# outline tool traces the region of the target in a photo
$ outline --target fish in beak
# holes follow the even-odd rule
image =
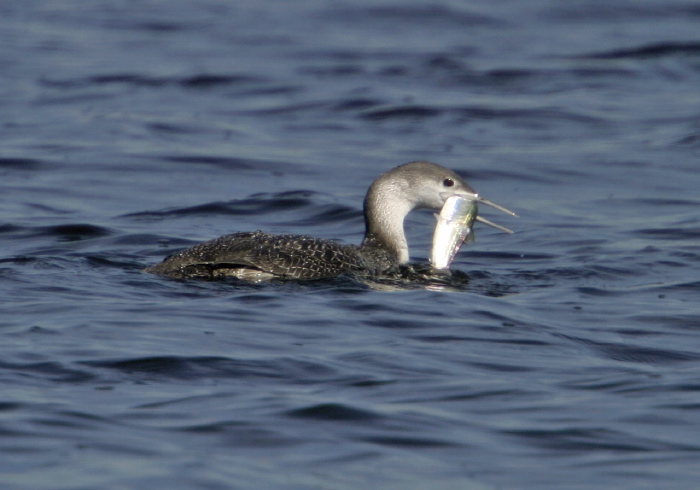
[[[468,193],[464,195],[454,195],[447,198],[439,215],[436,215],[437,223],[434,234],[430,260],[435,269],[448,269],[460,248],[469,237],[473,237],[473,223],[478,221],[508,233],[514,233],[509,229],[478,216],[478,202],[517,217],[515,213],[482,197],[478,194]]]

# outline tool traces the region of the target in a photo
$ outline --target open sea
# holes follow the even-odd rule
[[[425,490],[697,489],[700,476],[700,2],[696,0],[338,0],[95,0],[22,0],[0,4],[0,488],[15,490],[232,489]],[[512,236],[478,225],[475,242],[464,246],[451,267],[471,277],[461,288],[371,285],[344,278],[323,281],[266,283],[175,281],[143,273],[142,269],[185,247],[235,231],[295,232],[359,244],[363,234],[362,201],[369,184],[381,173],[412,160],[429,160],[458,171],[482,195],[519,213],[519,220],[481,206],[482,215],[516,231]],[[426,263],[435,222],[431,211],[416,211],[405,222],[413,261]]]

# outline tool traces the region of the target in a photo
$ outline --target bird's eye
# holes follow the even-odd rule
[[[448,178],[447,178],[445,180],[444,178],[443,185],[446,187],[451,187],[454,185],[454,181],[452,179]]]

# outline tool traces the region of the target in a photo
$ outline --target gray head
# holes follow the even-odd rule
[[[448,197],[457,194],[472,198],[476,193],[461,177],[451,170],[426,161],[416,161],[399,166],[379,176],[371,186],[365,198],[365,212],[376,203],[381,203],[389,206],[400,207],[406,214],[412,210],[422,208],[440,210]]]
[[[379,176],[369,188],[364,201],[366,229],[365,244],[382,244],[397,250],[400,261],[408,261],[408,251],[403,230],[403,222],[406,215],[414,209],[425,208],[439,211],[449,197],[457,195],[496,207],[511,214],[514,214],[481,197],[454,171],[426,161],[416,161],[399,166]]]
[[[370,188],[365,199],[365,211],[370,201],[388,201],[396,205],[408,206],[408,212],[414,209],[427,208],[439,211],[450,196],[458,195],[488,205],[512,215],[516,217],[514,213],[484,198],[471,188],[468,183],[452,170],[427,161],[415,161],[397,167],[381,175],[375,181]]]

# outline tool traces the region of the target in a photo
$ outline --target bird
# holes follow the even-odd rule
[[[360,245],[346,244],[305,235],[287,234],[276,235],[259,231],[234,233],[201,243],[171,255],[159,263],[146,268],[145,272],[175,279],[215,279],[230,277],[252,281],[275,279],[308,280],[324,279],[346,274],[381,274],[409,261],[409,251],[404,229],[404,219],[413,210],[424,208],[439,211],[450,196],[460,196],[488,205],[515,216],[516,214],[484,198],[471,188],[467,182],[454,171],[427,161],[414,161],[396,167],[380,175],[369,187],[364,200],[365,235]],[[509,230],[478,216],[479,221],[502,230]]]

